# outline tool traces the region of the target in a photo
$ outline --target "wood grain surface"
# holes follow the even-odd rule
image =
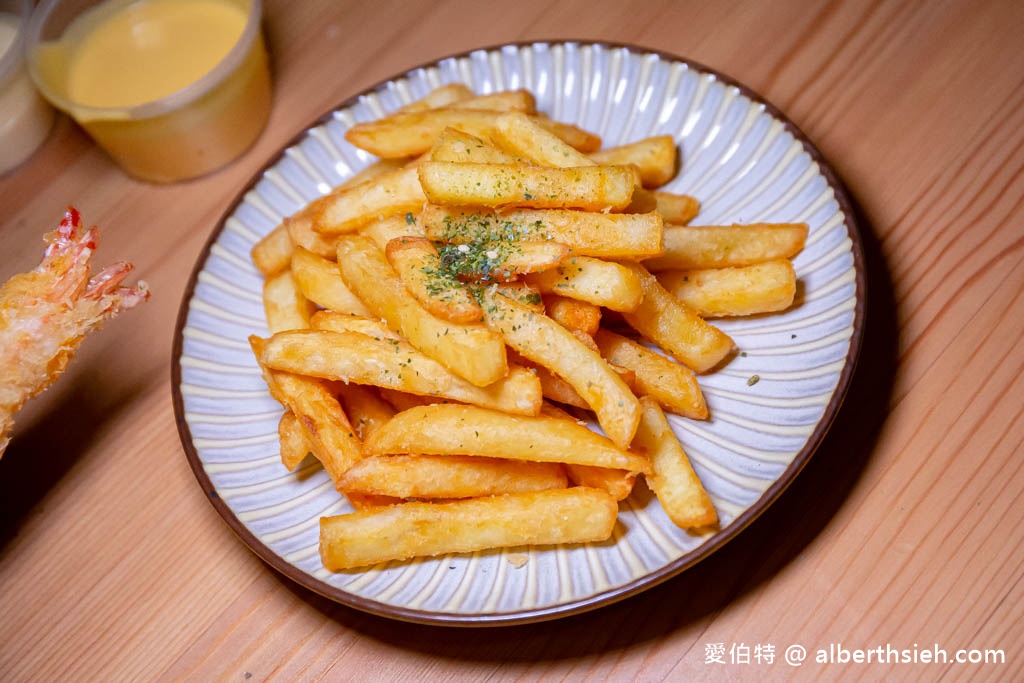
[[[1021,418],[1024,390],[1024,4],[1019,2],[757,1],[701,2],[590,0],[551,2],[266,0],[265,16],[276,90],[271,122],[256,145],[237,162],[203,179],[163,188],[129,180],[65,118],[33,159],[0,181],[0,279],[33,266],[41,253],[41,236],[71,202],[103,230],[99,261],[132,260],[153,291],[152,300],[88,340],[65,378],[24,410],[0,470],[0,680],[567,680],[814,679],[839,680],[1019,680],[1024,674],[1024,422]],[[204,241],[237,192],[266,159],[322,113],[367,86],[420,63],[474,47],[545,38],[601,39],[663,50],[707,64],[743,82],[777,105],[815,142],[852,192],[865,228],[869,292],[865,344],[846,404],[811,464],[765,515],[713,557],[658,588],[596,612],[538,625],[472,630],[416,626],[373,617],[330,603],[278,576],[247,550],[205,500],[180,447],[171,407],[170,358],[174,322],[184,286]],[[944,649],[951,661],[958,649],[1002,649],[1004,663],[815,663],[815,652],[832,644],[846,648]],[[786,664],[783,651],[798,643],[811,653],[800,668]],[[775,647],[774,663],[752,658],[757,645]],[[708,663],[709,645],[725,647],[724,664]],[[751,663],[729,663],[745,647]]]

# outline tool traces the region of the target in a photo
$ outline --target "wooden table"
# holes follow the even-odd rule
[[[1024,4],[1012,2],[632,2],[593,0],[516,3],[268,0],[265,15],[277,87],[274,113],[260,141],[236,163],[201,180],[163,188],[127,179],[75,126],[62,119],[36,157],[0,182],[0,278],[33,266],[41,252],[40,236],[71,202],[104,231],[99,260],[130,259],[153,288],[153,299],[88,340],[66,377],[21,414],[12,445],[0,465],[0,680],[257,679],[403,680],[517,678],[648,680],[806,678],[978,678],[1007,680],[1024,675],[1024,524],[1021,398],[1024,388],[1024,47]],[[274,151],[323,112],[370,84],[424,61],[482,45],[560,37],[628,42],[685,56],[734,76],[779,106],[815,141],[846,183],[863,214],[870,296],[864,349],[846,404],[811,464],[766,515],[709,560],[655,589],[597,612],[539,625],[470,630],[409,625],[363,614],[321,599],[274,573],[240,543],[206,500],[182,453],[171,408],[170,361],[174,321],[186,280],[204,241],[238,190]],[[813,653],[830,645],[866,649],[1002,649],[1003,664],[817,664]],[[729,648],[774,645],[775,662],[730,663]],[[782,653],[793,643],[807,647],[811,656],[800,669],[786,664]],[[707,662],[715,642],[727,648],[724,665]]]

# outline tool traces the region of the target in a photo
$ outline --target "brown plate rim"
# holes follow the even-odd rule
[[[862,344],[867,293],[862,236],[848,192],[831,165],[801,129],[759,93],[730,76],[701,63],[668,52],[629,43],[579,39],[521,40],[474,48],[427,61],[381,80],[339,103],[307,125],[256,171],[225,210],[196,260],[181,302],[175,326],[171,363],[173,407],[180,440],[192,470],[214,508],[252,552],[284,576],[325,598],[368,613],[412,623],[469,627],[525,624],[565,617],[612,604],[663,583],[701,561],[733,539],[765,511],[803,469],[828,432],[844,400],[853,376]],[[851,244],[856,287],[853,328],[850,344],[834,393],[803,448],[773,484],[726,528],[690,552],[652,572],[626,584],[592,596],[543,608],[469,615],[406,608],[381,603],[345,591],[320,580],[284,560],[250,532],[216,492],[200,461],[184,412],[180,358],[183,350],[183,331],[198,278],[225,223],[268,170],[285,156],[286,150],[300,142],[312,128],[329,121],[334,111],[355,105],[366,94],[383,91],[388,84],[421,69],[432,68],[447,60],[465,58],[472,54],[538,45],[598,46],[613,50],[624,49],[637,54],[650,54],[712,76],[761,105],[797,139],[819,168],[837,198]]]

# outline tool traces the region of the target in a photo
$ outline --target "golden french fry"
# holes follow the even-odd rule
[[[292,256],[292,266],[291,271],[296,285],[303,296],[319,306],[335,311],[364,316],[370,315],[369,311],[355,295],[348,289],[340,275],[337,264],[302,248],[297,246]]]
[[[791,258],[801,251],[806,241],[808,229],[806,224],[759,224],[720,226],[667,226],[664,231],[664,254],[644,261],[644,265],[651,271],[657,271],[674,269],[685,270],[745,266],[772,260]]]
[[[322,310],[315,313],[310,320],[310,327],[315,330],[322,330],[338,332],[357,332],[374,338],[378,340],[385,339],[397,340],[402,338],[380,320],[331,310]]]
[[[524,209],[496,212],[484,209],[470,209],[429,204],[423,207],[419,220],[427,237],[433,240],[459,244],[485,240],[533,240],[546,239],[566,244],[575,255],[619,259],[638,259],[660,254],[662,250],[663,220],[656,212],[644,214],[610,214],[568,210],[538,210]]]
[[[387,321],[388,325],[418,349],[458,375],[479,386],[487,386],[504,377],[508,369],[504,344],[499,336],[482,325],[465,325],[443,320],[429,313],[408,292],[400,279],[381,252],[370,239],[362,236],[343,236],[339,241],[338,261],[342,276],[346,283],[373,314]]]
[[[591,160],[603,165],[632,165],[638,168],[643,186],[647,188],[656,188],[668,182],[676,174],[677,150],[674,139],[668,135],[651,137],[635,142],[590,153]]]
[[[465,286],[443,263],[438,251],[428,239],[419,237],[400,237],[390,241],[385,250],[386,257],[411,295],[430,313],[440,318],[458,323],[470,323],[482,321],[483,312],[473,295]]]
[[[553,241],[497,241],[441,246],[438,250],[442,270],[456,279],[473,282],[509,282],[523,275],[545,271],[558,266],[569,254],[569,246]]]
[[[333,237],[318,233],[314,228],[314,222],[313,211],[309,208],[312,204],[290,217],[286,218],[282,224],[287,230],[293,244],[309,251],[321,257],[334,260],[336,250]]]
[[[324,567],[333,572],[388,561],[501,547],[601,541],[611,537],[617,512],[617,504],[606,492],[580,487],[574,487],[442,503],[409,503],[320,519],[320,553]]]
[[[290,471],[294,471],[297,467],[312,451],[306,430],[292,411],[286,410],[281,416],[278,429],[282,464]]]
[[[401,107],[398,111],[404,113],[422,111],[448,106],[461,101],[468,100],[474,97],[473,91],[467,86],[461,83],[451,83],[437,87],[422,98]]]
[[[376,338],[356,332],[336,332],[320,330],[305,330],[279,333],[267,340],[260,358],[262,364],[272,369],[313,377],[384,387],[421,395],[441,397],[525,415],[534,415],[539,411],[542,398],[539,382],[531,372],[523,368],[512,367],[506,376],[486,387],[479,387],[454,374],[437,362],[402,340]]]
[[[556,294],[547,294],[542,297],[547,315],[567,329],[580,331],[588,335],[593,335],[599,329],[601,318],[601,311],[600,307],[590,303]]]
[[[566,475],[562,465],[555,463],[516,461],[493,458],[450,455],[412,455],[375,456],[365,459],[346,472],[339,485],[340,490],[404,498],[429,499],[449,499],[468,498],[561,488],[567,485]]]
[[[509,164],[522,163],[521,159],[505,152],[484,140],[454,128],[446,128],[438,138],[428,154],[430,160],[464,163],[505,163]]]
[[[293,248],[292,243],[284,224],[278,226],[254,245],[250,253],[252,259],[256,267],[264,277],[270,277],[287,268],[290,262]]]
[[[354,427],[359,438],[364,441],[375,431],[392,418],[396,411],[371,387],[352,383],[339,387],[339,399],[351,423]]]
[[[539,125],[536,119],[517,112],[512,112],[499,117],[496,121],[492,137],[497,144],[512,154],[520,156],[543,166],[556,167],[579,167],[596,165],[591,158],[575,149],[550,131]]]
[[[573,256],[564,260],[558,267],[528,276],[525,280],[545,294],[555,294],[622,312],[634,311],[641,303],[644,294],[639,277],[624,265],[584,256]]]
[[[423,192],[430,201],[435,203],[492,207],[575,208],[600,211],[628,206],[632,196],[636,173],[632,167],[614,166],[594,166],[563,168],[551,168],[512,164],[478,164],[431,161],[424,161],[418,166],[419,177]]]
[[[687,195],[676,194],[659,191],[653,193],[657,210],[662,216],[665,222],[677,226],[684,226],[699,214],[700,208],[700,202],[694,198]]]
[[[693,419],[707,419],[708,413],[706,403],[693,371],[632,340],[602,328],[593,336],[603,356],[609,362],[634,371],[634,381],[631,386],[637,394],[650,396],[670,412]]]
[[[494,129],[497,120],[503,113],[499,111],[447,107],[416,112],[398,113],[376,121],[359,123],[348,130],[345,136],[350,143],[379,157],[399,157],[416,156],[427,152],[444,129],[454,127],[481,138],[487,138]],[[598,149],[601,143],[600,138],[573,125],[555,122],[545,118],[537,117],[538,124],[549,130],[575,148],[586,153]]]
[[[791,262],[785,259],[779,259],[749,266],[685,271],[665,271],[658,274],[658,280],[666,289],[703,317],[741,316],[780,311],[789,308],[794,301],[796,290],[796,277]]]
[[[639,406],[636,397],[624,382],[599,354],[582,343],[569,331],[550,318],[536,313],[494,292],[486,290],[482,293],[481,300],[487,324],[500,333],[507,344],[523,356],[549,369],[572,386],[593,410],[602,428],[619,447],[627,448],[634,434],[639,417]]]
[[[649,397],[642,397],[643,417],[633,446],[646,452],[654,469],[654,475],[647,475],[647,481],[668,516],[678,526],[686,529],[716,525],[718,521],[717,514],[702,484],[694,471],[682,446],[668,424],[664,414],[656,401]]]
[[[314,229],[319,233],[332,235],[352,232],[363,226],[383,216],[398,215],[419,210],[425,199],[417,174],[418,165],[408,165],[403,168],[380,175],[366,182],[343,188],[316,200],[309,206],[308,213],[312,218]]]
[[[526,114],[536,114],[536,102],[533,94],[526,90],[515,90],[501,91],[483,95],[478,95],[453,103],[450,107],[454,109],[468,109],[484,111],[505,112],[522,112]]]
[[[346,470],[362,458],[362,445],[339,402],[323,380],[274,370],[259,362],[272,396],[287,407],[307,430],[308,445],[321,464],[335,483]],[[266,349],[267,341],[252,334],[248,339],[258,362]]]
[[[305,329],[309,327],[310,318],[315,308],[302,294],[297,287],[291,271],[285,270],[265,280],[262,297],[268,328],[272,332],[294,329]]]
[[[730,337],[698,316],[695,312],[673,296],[659,284],[656,278],[641,265],[636,263],[623,264],[639,276],[644,290],[644,299],[635,311],[621,313],[628,324],[646,338],[659,346],[680,362],[697,372],[705,372],[714,367],[733,351],[734,343]]]
[[[385,217],[374,221],[360,228],[359,234],[371,239],[382,252],[386,250],[387,244],[393,240],[405,237],[424,237],[425,233],[420,225],[417,214],[408,211],[404,216],[395,216]]]
[[[399,413],[367,440],[363,447],[368,455],[411,453],[446,455],[450,454],[498,457],[508,459],[593,465],[644,473],[651,470],[647,459],[619,448],[609,439],[577,423],[553,417],[513,415],[472,405],[437,404],[418,407]]]

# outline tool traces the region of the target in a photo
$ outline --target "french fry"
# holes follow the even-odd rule
[[[543,296],[543,302],[547,315],[560,324],[570,330],[577,330],[589,335],[595,334],[599,328],[601,319],[601,309],[594,304],[562,296],[558,294],[548,294]]]
[[[796,276],[790,260],[780,259],[750,266],[686,271],[665,271],[658,274],[658,280],[667,290],[703,317],[743,316],[784,310],[792,306],[796,291]]]
[[[707,419],[708,413],[706,403],[693,371],[632,340],[602,328],[593,336],[603,356],[609,362],[634,371],[634,381],[631,386],[636,393],[653,397],[665,410],[685,417],[702,420]],[[544,388],[542,380],[542,393]]]
[[[528,276],[526,280],[544,294],[554,294],[575,299],[622,312],[634,311],[642,302],[644,293],[639,277],[626,266],[586,256],[571,256],[555,268]]]
[[[391,327],[415,347],[461,377],[478,386],[487,386],[504,377],[508,369],[504,344],[499,336],[482,325],[464,325],[443,320],[429,313],[408,293],[397,274],[371,240],[362,236],[343,236],[339,241],[338,261],[342,276],[348,286],[374,315],[386,320]]]
[[[428,154],[430,160],[464,163],[522,163],[521,159],[506,152],[496,147],[489,142],[454,128],[446,128],[437,139]]]
[[[566,245],[556,242],[542,241],[515,241],[476,242],[471,244],[443,245],[438,250],[443,270],[460,280],[482,282],[509,282],[523,275],[545,271],[557,267],[568,255],[570,250]]]
[[[310,319],[315,307],[303,296],[296,285],[291,270],[285,270],[265,280],[263,288],[263,302],[268,328],[272,333],[277,331],[308,328]]]
[[[531,372],[523,368],[511,368],[506,376],[486,387],[479,387],[452,373],[439,363],[400,340],[374,338],[357,332],[336,332],[317,330],[305,330],[279,333],[267,340],[260,358],[262,364],[272,369],[313,377],[384,387],[421,395],[441,397],[525,415],[534,415],[539,411],[542,398],[539,382]]]
[[[420,99],[401,107],[398,111],[404,113],[422,111],[448,106],[455,103],[473,98],[475,94],[469,87],[461,83],[449,83],[436,88]]]
[[[659,284],[655,277],[642,266],[635,263],[623,263],[640,277],[644,292],[643,302],[635,311],[622,313],[627,323],[646,338],[659,346],[679,361],[696,372],[704,372],[713,368],[734,350],[734,343],[730,337],[698,316],[695,312],[673,296]]]
[[[278,226],[254,245],[250,253],[252,259],[256,267],[264,277],[271,277],[288,267],[291,258],[293,247],[290,236],[283,224]]]
[[[668,424],[664,414],[656,401],[649,397],[642,397],[643,417],[633,446],[646,452],[654,469],[654,475],[647,475],[647,481],[670,519],[678,526],[685,529],[712,526],[718,523],[717,514],[702,484],[694,471],[682,446]]]
[[[327,235],[334,235],[352,232],[376,219],[384,216],[399,215],[418,210],[425,200],[418,178],[418,165],[408,165],[403,168],[380,175],[370,181],[344,188],[315,200],[308,209],[315,231]]]
[[[311,317],[310,323],[311,329],[339,332],[356,332],[378,339],[398,340],[402,338],[380,320],[331,310],[322,310],[317,312]]]
[[[808,228],[806,224],[760,224],[720,226],[667,226],[664,232],[664,254],[647,260],[643,264],[653,272],[672,269],[686,270],[743,266],[779,259],[789,259],[801,251],[806,241]]]
[[[476,406],[449,404],[437,404],[418,407],[399,413],[367,440],[364,446],[367,455],[414,453],[424,454],[485,456],[541,462],[557,462],[600,466],[643,473],[650,471],[650,463],[645,457],[630,453],[618,447],[609,439],[577,423],[553,417],[513,415]]]
[[[636,478],[636,473],[624,470],[582,465],[568,464],[564,467],[570,481],[577,486],[583,486],[603,490],[613,497],[617,501],[623,500],[629,496],[632,491]],[[542,408],[542,415],[575,421],[574,417],[558,407],[546,403]]]
[[[339,399],[345,412],[356,431],[357,435],[361,440],[365,440],[375,431],[385,424],[397,412],[371,387],[352,383],[339,387]]]
[[[494,129],[497,120],[503,112],[449,107],[404,113],[398,113],[376,121],[359,123],[348,130],[345,136],[350,143],[379,157],[405,157],[421,155],[429,150],[438,136],[445,128],[454,127],[481,138],[487,138]],[[589,152],[598,149],[601,143],[600,138],[575,126],[537,117],[537,123],[580,151]]]
[[[337,264],[302,248],[297,246],[292,256],[292,266],[291,271],[296,285],[304,297],[316,304],[330,310],[368,317],[371,313],[354,294],[348,289],[340,275]]]
[[[331,236],[323,235],[315,231],[313,212],[307,208],[290,217],[285,218],[282,224],[287,230],[293,244],[309,251],[321,257],[333,260],[335,256],[336,248],[334,244],[334,240]]]
[[[390,241],[385,250],[386,257],[411,295],[430,313],[440,318],[458,323],[470,323],[482,321],[483,311],[471,293],[442,263],[442,259],[434,245],[427,238],[411,237],[400,237]]]
[[[274,370],[260,363],[272,395],[289,409],[306,429],[309,447],[324,467],[333,482],[337,481],[346,470],[362,458],[362,445],[340,404],[323,380]],[[268,341],[253,335],[248,339],[258,361],[264,353]]]
[[[599,354],[582,343],[569,331],[548,317],[540,315],[494,292],[485,289],[480,298],[487,324],[500,333],[507,344],[523,356],[547,368],[570,384],[593,410],[602,428],[619,447],[627,448],[634,434],[639,417],[639,406],[636,398],[627,385]]]
[[[677,150],[674,139],[670,135],[652,136],[636,142],[593,152],[589,155],[591,159],[602,165],[633,165],[638,168],[643,186],[647,188],[655,188],[663,185],[673,178],[676,172]]]
[[[443,503],[409,503],[320,519],[320,553],[324,568],[337,571],[389,561],[502,547],[602,541],[610,537],[616,520],[617,504],[605,491],[576,487]]]
[[[493,458],[449,455],[413,455],[376,456],[365,459],[347,471],[338,485],[341,490],[403,498],[430,499],[457,499],[564,488],[568,485],[565,472],[561,464],[505,460]]]
[[[419,224],[419,220],[416,214],[411,211],[402,216],[391,216],[378,219],[360,228],[359,234],[371,239],[383,253],[386,249],[387,244],[393,240],[405,237],[424,237],[425,233]]]
[[[571,167],[594,166],[595,162],[589,157],[571,146],[550,131],[538,124],[536,119],[514,111],[499,117],[496,121],[492,137],[496,143],[509,152],[543,166],[564,168]]]
[[[657,212],[662,215],[665,223],[683,227],[699,214],[701,204],[695,198],[685,195],[659,191],[653,193]]]
[[[638,259],[660,254],[662,250],[663,220],[656,212],[645,214],[610,214],[568,210],[535,210],[525,209],[496,212],[484,209],[470,209],[429,204],[423,207],[419,220],[427,237],[433,240],[459,244],[483,240],[528,240],[547,239],[568,245],[574,255],[618,259]]]
[[[278,428],[280,447],[280,454],[283,465],[290,471],[294,471],[297,467],[312,451],[306,430],[292,411],[286,410],[281,417]]]
[[[492,207],[575,208],[599,211],[626,207],[629,203],[633,193],[636,172],[632,167],[616,166],[592,166],[565,168],[548,168],[536,166],[501,164],[463,164],[450,162],[424,161],[417,167],[423,192],[430,201],[435,203]]]

